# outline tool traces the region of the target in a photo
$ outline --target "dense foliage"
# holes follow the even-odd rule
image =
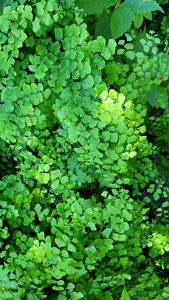
[[[106,1],[76,0],[20,0],[6,2],[0,20],[0,131],[0,247],[0,299],[9,300],[29,299],[74,300],[82,299],[161,300],[169,299],[169,171],[169,107],[168,103],[169,87],[168,18],[167,9],[169,0],[154,1],[144,0]]]

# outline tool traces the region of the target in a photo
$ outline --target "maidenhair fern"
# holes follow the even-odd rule
[[[151,123],[148,127],[155,137],[153,123],[158,132],[162,132],[163,124],[168,124],[167,82],[168,82],[167,52],[160,51],[160,41],[157,35],[153,33],[147,34],[143,32],[139,39],[133,31],[116,40],[99,36],[93,39],[83,18],[83,10],[76,5],[83,6],[88,14],[94,13],[102,15],[105,10],[116,4],[116,8],[111,17],[119,21],[119,28],[115,27],[113,37],[118,38],[128,29],[133,21],[137,23],[136,17],[162,8],[154,1],[144,1],[137,5],[127,0],[117,6],[117,1],[91,2],[68,0],[39,0],[22,0],[15,2],[15,6],[6,6],[0,18],[0,168],[0,299],[56,299],[60,300],[97,299],[122,299],[159,300],[168,298],[168,277],[163,275],[167,270],[168,239],[166,222],[168,218],[168,193],[167,180],[161,176],[153,158],[159,154],[159,144],[148,141],[146,123]],[[162,109],[164,114],[159,116],[152,123],[148,113],[151,107]],[[118,16],[119,12],[124,19],[123,25]],[[127,25],[122,11],[126,13]],[[153,94],[164,101],[159,101]],[[127,13],[132,16],[129,20]]]

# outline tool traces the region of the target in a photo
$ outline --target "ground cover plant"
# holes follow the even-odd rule
[[[161,300],[169,299],[169,173],[169,110],[168,99],[169,89],[168,16],[168,0],[107,1],[59,0],[21,0],[17,1],[4,1],[1,5],[0,30],[0,218],[0,300],[20,299],[99,300]]]

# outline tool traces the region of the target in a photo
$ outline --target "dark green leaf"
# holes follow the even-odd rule
[[[5,182],[1,181],[0,182],[0,190],[4,190],[6,188],[7,184]]]
[[[97,20],[95,30],[95,36],[102,36],[108,41],[111,37],[111,35],[110,20],[108,16],[109,15],[107,15],[105,10],[104,10]]]
[[[103,10],[108,8],[109,7],[114,5],[116,1],[112,0],[99,0],[95,1],[91,0],[85,1],[87,0],[76,0],[77,7],[78,6],[84,9],[84,12],[90,15],[91,14],[101,14]]]
[[[3,10],[6,6],[11,6],[14,2],[14,0],[3,0],[5,1],[1,0],[0,3],[0,14],[2,14]]]
[[[156,1],[152,0],[125,0],[124,2],[124,6],[125,4],[127,5],[136,13],[142,13],[142,14],[154,11],[159,11],[163,12],[163,10]]]
[[[159,108],[163,108],[163,109],[167,108],[168,104],[168,100],[167,91],[163,88],[159,86],[155,85],[152,85],[150,89],[148,93],[147,92],[147,97],[148,101],[151,105],[153,107]]]

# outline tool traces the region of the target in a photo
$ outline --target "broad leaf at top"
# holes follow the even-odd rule
[[[134,14],[130,8],[130,7],[123,5],[114,10],[114,11],[111,17],[111,26],[112,36],[115,40],[116,39],[121,36],[130,29],[132,22],[134,18]]]
[[[159,10],[159,11],[163,12],[163,11],[159,4],[154,0],[125,0],[124,2],[124,6],[125,5],[131,6],[129,7],[134,11],[132,12],[138,13],[142,13],[142,14],[150,12]]]
[[[114,0],[76,0],[76,5],[84,9],[84,12],[90,15],[91,14],[101,14],[103,10],[108,8],[108,7],[112,6],[117,2]]]

